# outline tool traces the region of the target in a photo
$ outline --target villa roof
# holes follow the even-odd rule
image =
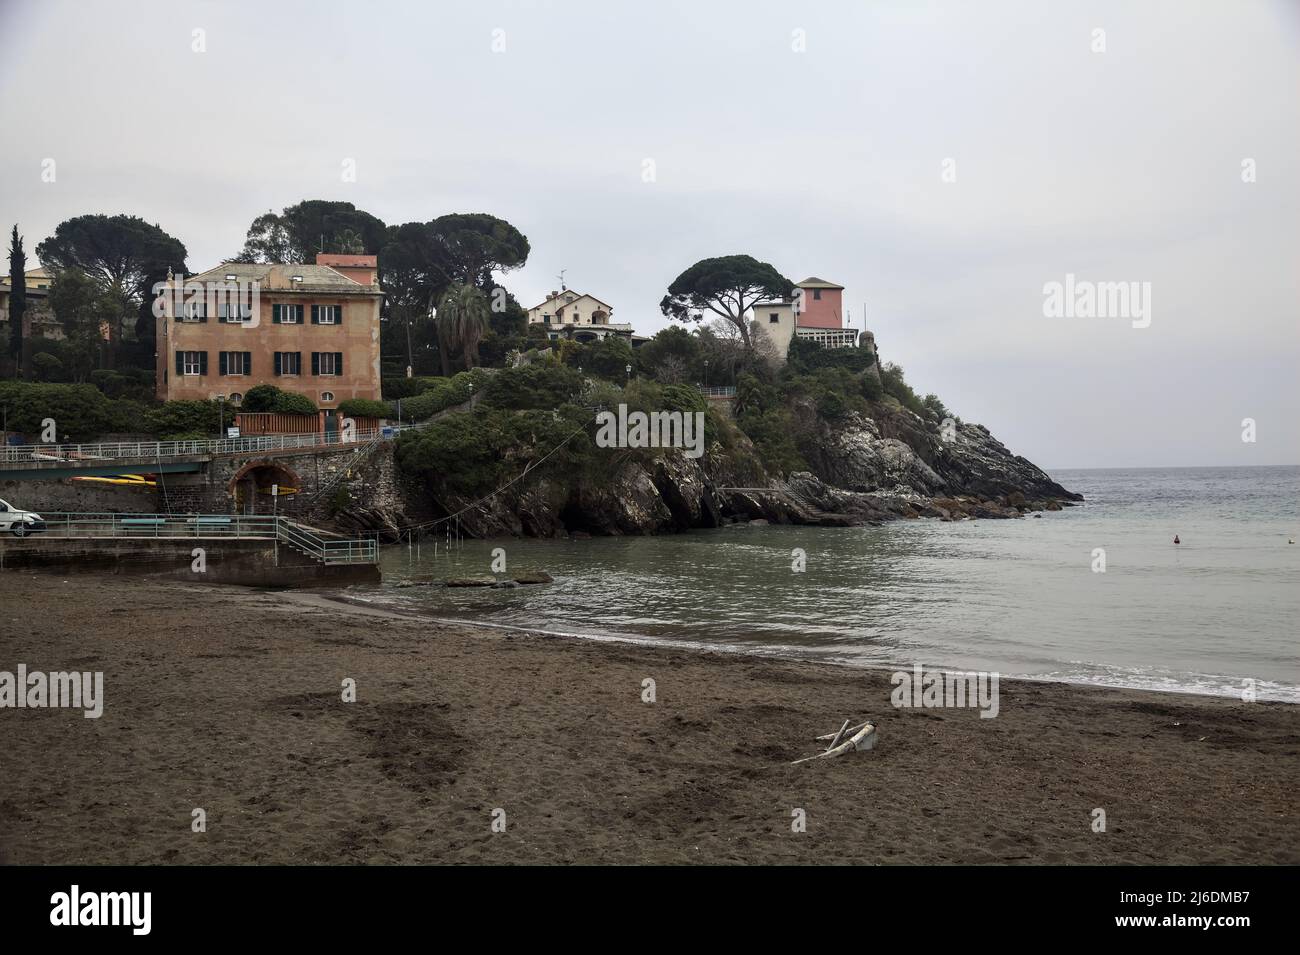
[[[578,293],[574,290],[570,289],[564,289],[546,298],[543,302],[529,310],[541,308],[556,299],[567,294],[572,294],[578,299],[586,297],[591,299],[602,305],[607,309],[612,311],[612,307],[607,303],[588,293]]]
[[[804,288],[843,289],[845,287],[816,277],[809,277],[800,282],[796,283],[797,287]]]
[[[237,281],[258,281],[264,289],[280,292],[353,293],[374,292],[376,286],[366,286],[328,266],[313,264],[223,263],[213,268],[187,278],[187,282],[223,281],[227,275],[234,275]],[[292,282],[293,276],[302,276],[302,282]]]

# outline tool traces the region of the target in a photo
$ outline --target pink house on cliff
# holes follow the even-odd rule
[[[844,287],[815,277],[809,277],[796,284],[797,327],[802,328],[835,329],[843,328],[843,310],[842,299]]]
[[[815,277],[810,277],[796,284],[796,292],[793,299],[756,303],[754,307],[754,323],[772,342],[780,358],[784,360],[788,352],[790,342],[795,338],[812,341],[824,348],[855,347],[858,343],[858,330],[844,326],[843,286]]]

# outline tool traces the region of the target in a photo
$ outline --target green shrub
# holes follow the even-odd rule
[[[382,393],[385,400],[394,400],[413,397],[425,390],[427,379],[415,377],[409,378],[402,377],[398,378],[384,378],[382,382]]]
[[[64,363],[52,353],[42,352],[32,356],[33,371],[37,381],[48,382],[57,380],[63,376],[64,370]]]
[[[733,407],[737,426],[749,437],[762,464],[771,472],[784,475],[792,471],[806,469],[807,465],[799,452],[794,439],[796,431],[792,414],[775,387],[748,373],[741,373],[737,383],[737,397]]]
[[[905,380],[902,367],[895,363],[888,363],[881,367],[881,376],[884,393],[896,399],[901,405],[924,419],[928,417],[926,407]]]
[[[126,369],[120,370],[98,369],[91,372],[90,381],[109,398],[127,398],[147,401],[153,399],[155,390],[155,379],[154,374],[143,369]]]
[[[150,416],[161,404],[155,401],[142,401],[126,398],[121,398],[108,401],[108,409],[107,431],[126,434],[135,433],[156,433],[150,425]],[[215,424],[215,414],[213,419]]]
[[[749,414],[737,422],[741,429],[752,441],[761,462],[769,472],[784,476],[793,471],[806,470],[807,466],[794,441],[795,429],[792,413],[786,408],[777,408],[765,412]]]
[[[493,408],[530,409],[555,409],[566,403],[580,400],[583,390],[582,376],[574,368],[561,365],[532,364],[517,368],[503,369],[493,375],[484,392],[483,404]]]
[[[853,372],[863,372],[875,362],[875,354],[868,348],[847,347],[828,349],[822,347],[814,342],[795,337],[791,340],[787,358],[786,370],[789,375],[807,374],[823,368],[841,368]]]
[[[306,395],[283,390],[269,383],[251,387],[245,394],[239,410],[250,413],[316,414],[318,410],[315,404]]]
[[[329,517],[333,518],[350,506],[350,493],[347,484],[343,483],[338,486],[332,494],[327,505]]]
[[[867,406],[862,394],[861,376],[843,367],[823,367],[808,375],[797,376],[787,381],[784,390],[787,396],[804,395],[813,401],[821,417],[831,421],[840,420],[851,412],[867,413]]]
[[[879,401],[883,395],[883,387],[881,381],[877,375],[872,373],[864,373],[861,377],[861,390],[863,397],[870,401]]]
[[[633,365],[635,360],[632,348],[623,338],[608,336],[602,340],[584,344],[577,344],[561,351],[563,360],[568,366],[582,369],[583,374],[598,377],[621,384],[628,380],[627,368]]]
[[[13,381],[0,381],[0,404],[6,408],[9,429],[34,438],[42,433],[47,419],[53,419],[57,440],[65,438],[77,442],[90,441],[102,434],[117,430],[122,422],[118,407],[91,384],[36,383]]]
[[[674,325],[661,330],[633,351],[636,357],[635,364],[641,374],[647,375],[665,383],[694,382],[703,380],[703,351],[699,339],[680,326]]]
[[[423,421],[444,410],[469,400],[477,389],[481,394],[486,388],[490,379],[489,373],[477,368],[467,372],[461,372],[449,378],[435,378],[421,379],[425,384],[425,389],[414,397],[402,400],[400,404],[401,418],[406,421]]]
[[[935,394],[931,393],[926,395],[921,399],[921,403],[926,412],[922,417],[929,416],[930,420],[940,423],[946,419],[951,418],[957,423],[961,420],[954,415],[950,411]]]
[[[561,469],[574,479],[583,472],[591,451],[591,441],[586,432],[578,430],[582,423],[578,410],[571,406],[559,415],[545,411],[518,412],[481,406],[468,413],[448,416],[416,431],[403,432],[397,443],[396,456],[399,467],[408,474],[419,475],[449,492],[466,496],[478,496],[491,492],[523,471],[528,464],[539,460],[569,437],[569,443],[547,460],[548,468]]]
[[[164,440],[189,440],[196,435],[210,439],[224,434],[226,427],[233,423],[236,410],[228,403],[205,400],[171,400],[148,412],[147,419],[151,433],[157,434]]]
[[[342,415],[354,417],[364,417],[386,419],[392,416],[392,406],[387,402],[356,398],[343,400],[339,406],[339,411]]]

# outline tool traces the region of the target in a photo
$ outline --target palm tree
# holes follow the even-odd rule
[[[457,346],[462,349],[467,370],[478,364],[478,344],[489,327],[490,311],[487,297],[479,290],[471,286],[457,283],[450,286],[438,304],[435,320],[444,376],[450,375],[450,352]]]

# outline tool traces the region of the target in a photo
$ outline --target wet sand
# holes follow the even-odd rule
[[[106,576],[61,577],[0,573],[0,670],[102,670],[107,702],[98,721],[69,710],[0,709],[0,863],[1072,863],[1300,863],[1300,706],[1003,680],[998,718],[980,719],[976,710],[895,710],[887,673],[725,654],[585,641],[448,625],[339,604],[312,593],[275,593]],[[850,718],[874,720],[880,736],[876,750],[798,766],[789,761],[818,751],[811,739]],[[190,831],[195,807],[206,812],[207,832]],[[356,680],[357,702],[341,701],[343,680]],[[656,681],[656,703],[641,702],[644,679]],[[1092,832],[1094,808],[1106,810],[1106,832]],[[792,832],[794,810],[804,810],[806,832]],[[505,832],[491,831],[497,809],[504,810]]]

